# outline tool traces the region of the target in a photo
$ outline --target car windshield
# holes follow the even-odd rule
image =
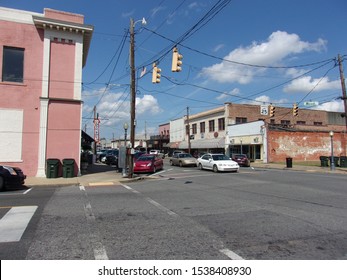
[[[140,156],[137,161],[150,161],[154,160],[154,156],[147,155],[145,156]]]
[[[215,154],[217,155],[212,155],[212,157],[214,161],[225,160],[230,160],[230,158],[225,155],[221,154]]]
[[[179,156],[177,157],[184,158],[192,158],[193,156],[187,153],[181,153],[177,155]]]

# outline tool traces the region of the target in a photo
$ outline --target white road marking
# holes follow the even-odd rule
[[[84,206],[84,208],[85,216],[88,222],[89,226],[91,245],[93,249],[94,255],[95,260],[109,260],[106,250],[99,237],[100,235],[97,229],[97,226],[95,216],[87,194],[83,185],[79,185],[80,190],[84,192],[84,195],[87,200],[87,201]]]
[[[172,211],[154,200],[148,197],[145,197],[146,200],[154,206],[171,216],[178,218],[180,217],[178,214]],[[221,249],[218,251],[220,252],[228,257],[233,260],[244,260],[243,258],[234,252],[229,249],[225,248]],[[137,194],[142,195],[139,191],[135,190],[129,186],[125,185],[126,184],[121,184],[123,187],[132,192]]]
[[[154,206],[171,216],[175,217],[179,217],[180,216],[176,213],[167,208],[154,200],[148,197],[145,197],[146,200]],[[140,192],[124,184],[121,184],[123,187],[132,192],[136,194],[143,195]]]
[[[243,258],[234,252],[226,248],[220,250],[219,251],[228,257],[233,260],[244,260]]]
[[[178,214],[165,207],[159,203],[155,201],[150,198],[146,197],[146,200],[153,205],[162,211],[166,213],[171,216],[178,217]]]
[[[3,217],[0,221],[0,242],[18,242],[21,238],[31,219],[35,212],[38,207],[36,206],[20,206],[18,207],[12,207]]]

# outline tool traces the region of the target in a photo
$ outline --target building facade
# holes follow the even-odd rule
[[[175,149],[189,150],[189,145],[192,154],[196,155],[206,152],[222,152],[230,156],[236,153],[245,153],[252,161],[259,160],[265,162],[274,162],[285,161],[287,157],[291,157],[298,161],[318,161],[320,156],[329,156],[331,139],[329,135],[330,131],[334,131],[334,144],[335,156],[345,156],[347,147],[346,140],[346,130],[345,121],[341,113],[307,109],[300,109],[297,115],[293,115],[293,108],[275,107],[273,117],[270,113],[270,105],[255,105],[226,103],[224,106],[189,116],[185,116],[170,122],[170,148]]]
[[[46,162],[50,157],[62,160],[66,158],[74,159],[76,163],[75,176],[79,172],[81,144],[81,126],[82,104],[81,96],[82,74],[82,69],[86,63],[87,56],[93,30],[92,26],[84,24],[84,16],[50,9],[45,9],[43,14],[4,8],[0,8],[0,105],[1,122],[0,127],[0,163],[21,167],[28,176],[35,176],[42,177],[46,176]]]

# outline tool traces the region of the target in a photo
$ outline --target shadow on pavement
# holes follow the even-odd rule
[[[111,166],[106,164],[100,163],[97,163],[93,164],[89,164],[87,170],[86,169],[83,173],[82,171],[82,176],[85,175],[99,173],[111,171],[118,171],[118,168],[115,166]]]

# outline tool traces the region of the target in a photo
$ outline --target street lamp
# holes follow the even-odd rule
[[[124,143],[125,148],[127,144],[126,145],[127,139],[127,133],[128,127],[128,123],[124,123],[123,125],[124,131],[124,140],[125,138]]]
[[[127,163],[127,152],[126,148],[127,144],[127,137],[128,123],[124,123],[123,125],[124,131],[124,139],[125,155],[125,168],[123,168],[122,173],[123,177],[127,176],[126,175]]]
[[[131,73],[130,77],[131,91],[131,95],[130,116],[131,120],[130,121],[130,129],[131,127],[130,136],[131,148],[134,148],[135,138],[135,115],[136,95],[136,89],[135,62],[135,35],[134,28],[136,23],[138,22],[142,22],[142,25],[146,25],[146,21],[144,17],[142,20],[135,21],[131,18],[130,21],[130,67]],[[129,165],[129,178],[132,178],[133,174],[133,155],[131,154]]]
[[[242,143],[243,139],[241,137],[240,141],[241,147],[241,154],[243,154],[243,148]]]
[[[330,167],[331,171],[335,170],[334,152],[333,149],[333,139],[334,133],[335,132],[331,131],[329,133],[331,140],[331,162]]]

